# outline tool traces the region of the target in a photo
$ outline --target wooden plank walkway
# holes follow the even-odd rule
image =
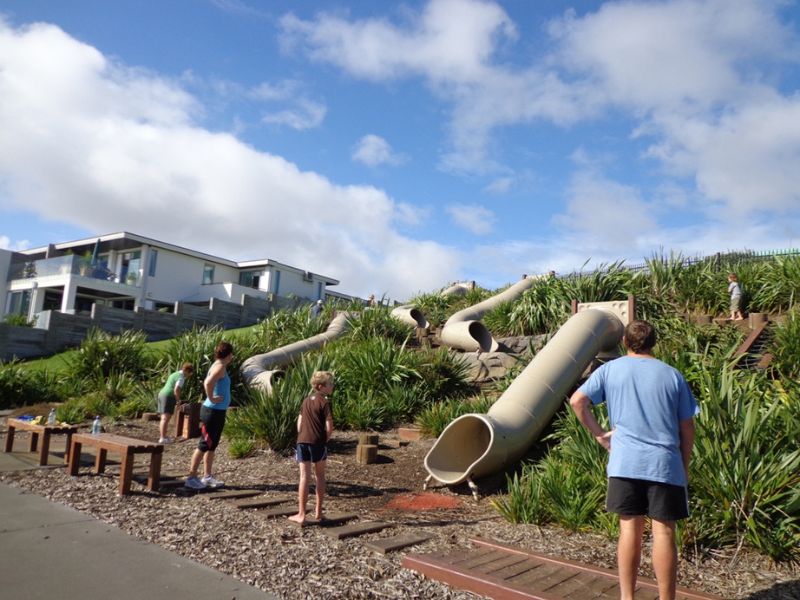
[[[521,548],[482,538],[473,538],[474,548],[445,553],[422,554],[409,554],[402,561],[403,566],[460,589],[501,600],[581,600],[589,598],[597,600],[617,600],[619,596],[618,578],[615,571],[564,559],[535,553]],[[638,578],[636,600],[658,600],[657,584],[654,580]],[[722,600],[719,596],[678,587],[676,600]]]

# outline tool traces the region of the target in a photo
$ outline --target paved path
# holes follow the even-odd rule
[[[163,598],[188,598],[195,600],[276,600],[273,596],[205,566],[128,535],[115,527],[75,510],[0,482],[0,588],[2,597],[17,600],[48,598],[67,600],[111,598],[118,600],[155,600]]]

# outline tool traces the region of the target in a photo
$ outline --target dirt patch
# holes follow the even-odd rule
[[[414,511],[422,511],[440,509],[454,509],[461,506],[461,500],[456,498],[434,493],[422,493],[418,494],[407,494],[395,496],[386,504],[386,508],[391,509]]]

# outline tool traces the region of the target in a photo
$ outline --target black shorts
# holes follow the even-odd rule
[[[226,416],[226,410],[220,410],[212,409],[206,406],[201,406],[200,414],[201,428],[201,436],[198,445],[198,449],[204,452],[209,451],[214,451],[217,447],[221,438]]]
[[[323,444],[298,443],[296,447],[296,460],[298,463],[305,462],[309,462],[316,463],[327,459],[327,449],[326,444]]]
[[[675,521],[687,518],[689,514],[687,489],[685,487],[650,481],[634,479],[610,477],[608,481],[608,486],[606,502],[606,511],[625,516],[648,516],[659,521]]]

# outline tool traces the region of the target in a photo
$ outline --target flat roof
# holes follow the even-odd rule
[[[99,241],[117,250],[124,250],[144,244],[239,269],[244,269],[269,266],[304,274],[315,275],[329,285],[337,285],[341,281],[318,273],[313,273],[293,266],[270,259],[263,259],[238,262],[216,256],[129,232],[122,231],[83,239],[53,244],[46,246],[19,251],[19,254],[30,255],[45,254],[51,247],[59,251],[65,251],[75,248],[93,245]]]

